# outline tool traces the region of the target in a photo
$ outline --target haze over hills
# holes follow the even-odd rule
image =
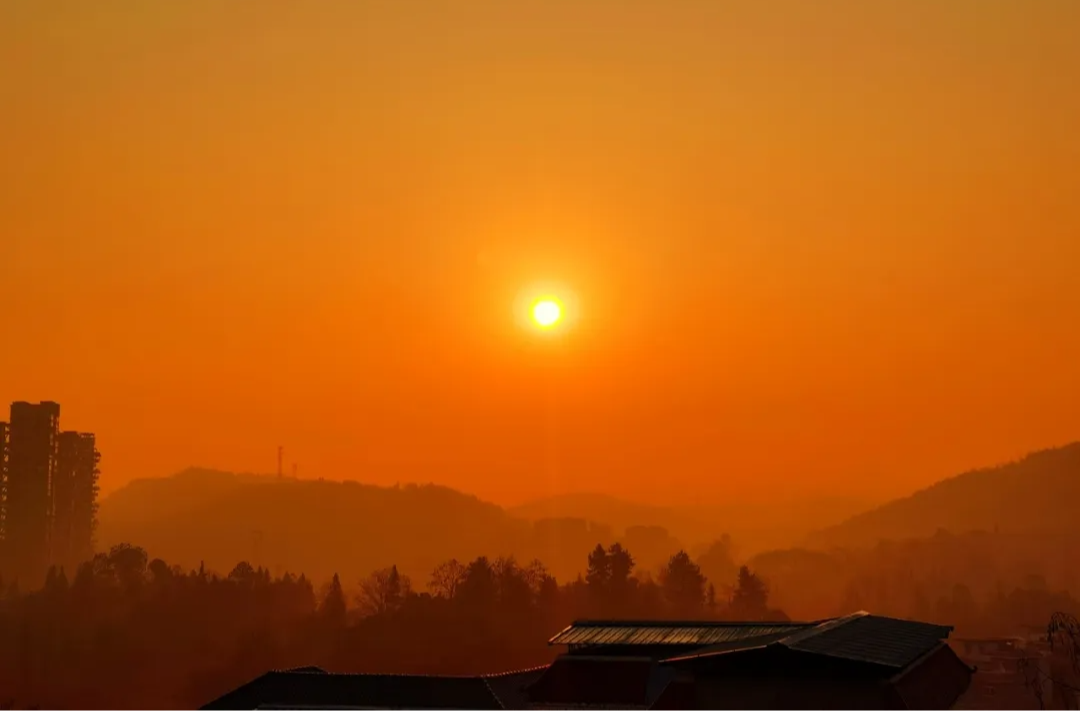
[[[693,549],[727,534],[734,539],[739,554],[749,556],[759,551],[789,546],[800,541],[813,531],[868,509],[876,502],[855,497],[826,497],[797,501],[779,499],[772,502],[735,502],[717,505],[655,505],[626,501],[614,496],[598,493],[576,493],[548,497],[510,508],[509,513],[530,520],[564,517],[585,518],[604,523],[620,531],[636,526],[659,526],[668,530],[672,536]]]
[[[977,530],[1017,533],[1054,533],[1076,529],[1075,508],[1080,495],[1080,441],[1065,446],[1032,453],[1017,461],[994,467],[973,470],[944,480],[904,498],[896,500],[813,534],[810,538],[811,545],[822,547],[853,547],[873,545],[882,540],[896,540],[929,536],[942,529],[958,532]]]
[[[568,580],[583,570],[588,551],[599,542],[607,545],[619,539],[633,551],[641,570],[652,572],[680,547],[697,554],[726,533],[734,537],[736,554],[747,557],[761,550],[788,546],[816,525],[843,518],[859,505],[841,501],[838,514],[830,515],[827,503],[812,508],[812,517],[783,506],[675,507],[630,503],[602,493],[567,495],[534,502],[508,510],[452,489],[435,485],[384,487],[348,482],[305,480],[192,468],[169,477],[136,480],[109,495],[102,501],[98,537],[101,548],[125,541],[145,547],[151,554],[192,569],[202,563],[224,575],[241,559],[276,570],[302,571],[319,580],[338,572],[350,580],[392,563],[423,581],[435,565],[454,556],[462,561],[479,555],[514,555],[520,559],[541,558],[560,579]]]
[[[869,548],[884,540],[897,541],[927,537],[944,528],[958,534],[972,529],[1022,534],[1064,532],[1074,526],[1071,507],[1080,495],[1080,447],[1079,443],[1035,453],[1011,464],[966,473],[852,517],[860,502],[850,499],[720,506],[663,506],[629,502],[605,494],[566,494],[507,509],[455,490],[435,485],[384,487],[348,482],[306,480],[193,469],[166,478],[136,480],[105,498],[101,505],[99,539],[102,547],[127,541],[146,547],[152,554],[191,568],[202,562],[223,574],[242,559],[277,570],[302,571],[319,580],[337,571],[350,581],[392,563],[422,581],[436,564],[453,557],[513,555],[520,559],[541,558],[561,580],[579,573],[592,546],[623,540],[648,572],[680,547],[696,555],[725,533],[731,535],[734,556],[742,560],[784,551],[804,542],[812,548]]]
[[[339,572],[345,582],[357,580],[376,569],[395,564],[411,574],[424,575],[444,560],[515,552],[523,548],[529,534],[530,524],[510,516],[498,506],[441,486],[376,487],[355,483],[232,474],[209,470],[190,469],[173,476],[132,482],[104,499],[100,509],[99,548],[126,541],[144,547],[152,555],[189,568],[201,563],[224,575],[241,559],[279,571],[303,572],[318,580]]]

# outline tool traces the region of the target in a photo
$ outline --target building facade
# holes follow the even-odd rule
[[[7,495],[5,505],[6,550],[10,572],[16,578],[28,580],[41,580],[49,561],[49,543],[52,519],[52,487],[57,465],[60,406],[53,402],[32,403],[16,402],[11,405],[8,438]]]
[[[96,440],[94,434],[71,431],[60,432],[58,451],[58,464],[53,486],[53,519],[51,545],[51,558],[53,563],[71,569],[92,556],[96,519],[96,505],[99,453],[96,448]]]
[[[60,431],[60,405],[54,402],[16,402],[11,404],[9,422],[0,424],[0,529],[1,545],[0,570],[7,578],[21,580],[27,587],[35,587],[42,581],[49,566],[55,564],[73,567],[91,556],[95,521],[99,454],[93,434]]]

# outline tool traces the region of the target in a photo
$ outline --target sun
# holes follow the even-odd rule
[[[532,317],[535,323],[542,328],[548,328],[552,327],[558,323],[562,317],[562,308],[559,303],[551,299],[542,299],[534,304],[532,311]]]
[[[554,281],[538,281],[521,287],[514,298],[512,308],[513,319],[516,325],[531,336],[545,341],[549,339],[559,340],[576,330],[581,319],[581,309],[577,293],[567,284]]]

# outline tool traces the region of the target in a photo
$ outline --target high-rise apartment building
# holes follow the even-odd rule
[[[53,402],[32,403],[16,402],[11,405],[9,423],[0,423],[0,573],[19,579],[28,587],[39,586],[49,565],[62,565],[73,574],[76,566],[92,557],[96,524],[99,456],[94,434],[69,431],[61,432],[59,428],[60,406]]]
[[[96,519],[98,466],[100,455],[96,448],[95,435],[88,433],[66,431],[59,434],[58,463],[53,485],[52,504],[53,518],[51,542],[51,561],[72,570],[80,563],[89,559],[92,555]]]
[[[32,403],[16,402],[11,405],[8,427],[7,495],[4,503],[5,517],[5,544],[8,567],[15,576],[30,581],[41,580],[50,560],[50,542],[52,522],[52,489],[58,465],[59,425],[60,406],[53,402]]]

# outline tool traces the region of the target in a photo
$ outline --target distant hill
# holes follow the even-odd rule
[[[419,578],[416,582],[422,586],[435,565],[450,558],[468,559],[483,554],[494,556],[526,549],[532,526],[509,515],[502,508],[448,488],[433,485],[380,487],[348,482],[285,479],[191,469],[171,477],[133,481],[102,500],[99,518],[99,549],[124,541],[145,547],[152,556],[193,569],[203,560],[209,568],[225,575],[240,559],[278,571],[304,572],[319,580],[338,572],[350,587],[371,571],[392,564]]]
[[[733,537],[737,554],[747,556],[760,551],[791,545],[819,527],[843,519],[867,508],[871,504],[864,499],[837,497],[798,501],[686,506],[668,506],[631,502],[607,494],[591,493],[572,493],[545,498],[508,509],[511,514],[530,520],[565,517],[585,518],[608,525],[620,533],[632,526],[659,526],[665,528],[690,551],[695,551],[726,533]]]
[[[236,474],[219,470],[200,468],[190,468],[167,478],[152,478],[135,480],[109,494],[102,502],[102,513],[107,515],[109,522],[120,521],[131,523],[176,516],[204,505],[209,501],[246,486],[276,481],[271,476],[254,474]]]
[[[813,534],[808,541],[815,547],[851,547],[872,546],[880,540],[898,540],[930,536],[941,528],[958,533],[977,530],[1017,533],[1054,533],[1076,528],[1075,511],[1080,498],[1080,443],[1033,453],[1018,461],[1000,466],[971,471],[945,480],[905,498],[896,500]]]
[[[810,503],[681,507],[632,503],[604,494],[566,494],[507,510],[462,492],[436,485],[387,487],[335,481],[283,479],[270,475],[238,474],[206,469],[189,469],[169,477],[135,480],[104,498],[99,515],[99,550],[124,541],[145,547],[152,556],[193,569],[203,562],[212,570],[225,575],[241,559],[280,572],[303,572],[320,581],[337,571],[349,587],[374,570],[395,563],[422,587],[434,566],[452,557],[464,560],[479,556],[515,555],[522,563],[539,556],[563,581],[582,572],[588,553],[596,544],[622,540],[635,551],[642,569],[651,571],[681,546],[696,556],[725,533],[732,535],[735,555],[744,558],[762,550],[788,546],[817,527],[865,508],[860,502],[838,499]]]
[[[582,518],[604,523],[619,531],[635,525],[668,527],[679,522],[679,512],[673,508],[625,501],[614,496],[598,493],[575,493],[558,495],[536,500],[508,509],[512,515],[529,520],[560,518]]]

